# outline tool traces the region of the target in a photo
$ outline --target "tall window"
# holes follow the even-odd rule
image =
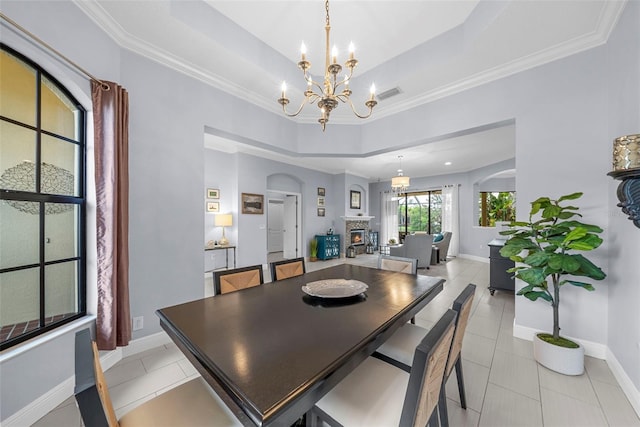
[[[425,232],[429,234],[433,234],[441,232],[442,228],[442,194],[441,190],[416,192],[401,194],[399,198],[398,217],[400,239],[404,239],[404,236],[413,232]]]
[[[43,333],[82,316],[86,313],[85,288],[85,111],[67,90],[38,65],[4,45],[0,44],[0,316],[0,349],[4,349]]]
[[[479,205],[479,216],[478,223],[480,226],[491,227],[495,227],[497,221],[512,221],[516,219],[515,211],[516,201],[515,196],[515,192],[480,192],[478,201]]]

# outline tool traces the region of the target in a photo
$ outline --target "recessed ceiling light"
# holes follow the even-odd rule
[[[444,164],[448,166],[452,164],[450,161],[445,162]]]

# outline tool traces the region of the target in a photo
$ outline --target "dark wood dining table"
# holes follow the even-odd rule
[[[314,405],[317,401],[372,353],[400,327],[418,313],[443,289],[444,279],[438,277],[418,276],[348,264],[343,264],[243,290],[198,300],[157,310],[162,327],[242,423],[246,425],[291,425]],[[354,279],[365,283],[369,286],[364,294],[340,299],[311,297],[301,290],[306,283],[327,279]]]

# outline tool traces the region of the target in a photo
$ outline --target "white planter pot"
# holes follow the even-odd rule
[[[584,349],[581,345],[577,348],[566,348],[547,343],[539,338],[537,334],[533,336],[533,350],[535,360],[542,365],[554,371],[567,375],[581,375],[584,371]]]

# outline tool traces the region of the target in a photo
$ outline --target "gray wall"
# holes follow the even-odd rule
[[[528,211],[528,202],[541,195],[557,196],[575,191],[586,191],[581,201],[586,221],[602,225],[606,229],[604,246],[593,253],[593,260],[610,275],[592,294],[578,289],[566,289],[561,321],[565,334],[607,345],[638,390],[640,386],[638,310],[640,273],[637,268],[639,231],[621,216],[615,204],[615,182],[605,175],[611,168],[611,142],[614,137],[638,131],[639,19],[639,2],[629,2],[609,44],[406,111],[359,126],[331,125],[323,135],[315,125],[300,125],[266,111],[118,47],[70,2],[25,2],[3,1],[2,11],[101,78],[119,81],[130,93],[130,169],[131,173],[130,274],[132,316],[145,316],[145,329],[134,332],[134,340],[160,331],[154,313],[156,309],[200,297],[203,291],[203,187],[216,182],[205,177],[203,132],[215,132],[241,140],[333,152],[363,152],[364,141],[368,151],[408,145],[471,128],[512,120],[516,123],[516,184],[519,216]],[[0,418],[4,420],[70,376],[73,351],[67,334],[0,364]],[[317,185],[327,188],[327,201],[335,207],[323,219],[312,215],[316,207],[304,207],[305,233],[324,232],[346,209],[346,200],[328,189],[350,189],[352,178],[299,171],[304,178],[303,197],[314,197]],[[2,40],[48,68],[86,107],[90,108],[88,83],[3,27]],[[258,165],[253,157],[237,155],[238,181],[234,192],[267,193],[265,175],[282,172],[282,165]],[[244,231],[237,236],[241,263],[265,262],[266,237],[251,238],[265,219],[240,217],[237,228]],[[532,328],[549,329],[551,321],[547,306],[517,298],[516,323]],[[464,238],[461,253],[478,253],[488,240],[484,236],[468,244]],[[461,186],[461,194],[476,181],[471,177]],[[440,185],[442,179],[433,178],[421,185]],[[376,191],[370,191],[370,207],[375,206]],[[470,204],[462,204],[461,209],[468,212]],[[253,167],[264,168],[254,176]],[[53,376],[49,366],[59,367]]]
[[[489,253],[487,243],[497,236],[497,229],[493,227],[479,227],[477,217],[477,190],[474,190],[474,184],[483,180],[499,172],[515,168],[515,159],[511,159],[464,173],[446,175],[431,177],[411,177],[410,190],[414,191],[439,189],[448,184],[458,184],[459,194],[460,230],[460,243],[459,254],[488,259]],[[375,218],[372,222],[372,228],[379,231],[381,214],[380,198],[382,192],[391,190],[390,181],[386,181],[370,184],[371,201],[370,211]],[[515,180],[508,180],[512,185],[504,184],[505,188],[514,189]]]
[[[609,220],[607,234],[609,250],[608,291],[609,312],[608,321],[608,346],[635,386],[636,390],[640,388],[640,300],[640,269],[638,265],[640,250],[640,232],[615,205],[619,202],[616,196],[616,189],[619,182],[610,179],[607,183],[608,191]],[[640,2],[634,1],[627,4],[625,12],[613,33],[607,48],[607,71],[606,80],[609,91],[606,101],[608,108],[608,120],[607,139],[601,143],[610,148],[615,137],[640,132],[640,36],[637,28],[640,21]]]
[[[234,218],[234,225],[227,230],[227,236],[232,242],[237,243],[238,266],[266,263],[267,246],[266,211],[264,215],[242,214],[239,195],[243,192],[267,195],[269,190],[288,191],[301,194],[302,233],[302,255],[308,256],[308,242],[316,234],[324,234],[328,228],[334,227],[337,233],[342,234],[344,225],[339,217],[347,214],[344,200],[348,199],[350,185],[364,186],[366,198],[367,182],[361,178],[343,174],[335,176],[325,173],[246,154],[230,154],[210,149],[205,149],[205,186],[219,188],[221,192],[221,212],[232,213]],[[205,241],[219,239],[222,231],[213,227],[213,214],[205,214]],[[325,217],[317,216],[317,187],[325,188]],[[361,211],[366,211],[366,205]]]

